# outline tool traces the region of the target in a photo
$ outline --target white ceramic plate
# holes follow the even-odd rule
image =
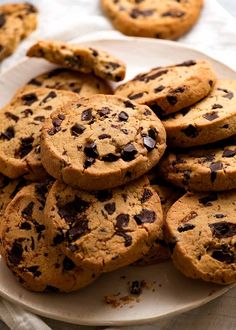
[[[0,259],[0,294],[7,299],[20,304],[29,310],[44,316],[73,323],[88,325],[111,325],[115,326],[151,322],[160,318],[180,313],[204,304],[226,292],[230,287],[224,287],[199,281],[187,279],[174,268],[171,262],[147,267],[128,267],[109,274],[105,274],[90,286],[78,292],[70,294],[39,294],[28,292],[19,285]],[[136,74],[156,66],[171,64],[198,58],[207,59],[211,61],[219,77],[236,79],[236,73],[224,65],[197,51],[173,42],[147,39],[121,37],[117,36],[111,40],[104,35],[99,41],[97,37],[91,38],[88,44],[106,49],[117,55],[127,63],[128,69],[127,78],[131,78]],[[0,106],[6,104],[18,88],[26,83],[31,78],[54,67],[41,59],[24,59],[10,70],[0,77]],[[117,299],[128,295],[128,283],[137,280],[146,280],[147,286],[137,301],[134,300],[127,304],[114,308],[104,303],[104,296],[119,293]]]

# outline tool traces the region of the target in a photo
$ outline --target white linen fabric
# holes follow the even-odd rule
[[[27,48],[40,38],[53,39],[68,41],[96,31],[111,31],[110,36],[114,35],[113,27],[107,19],[103,16],[99,6],[99,0],[31,0],[39,9],[40,15],[39,27],[27,40],[23,41],[14,54],[3,62],[0,66],[0,73],[8,69],[24,56]],[[205,0],[206,4],[201,17],[198,23],[189,34],[180,39],[180,42],[187,44],[202,51],[232,67],[236,70],[236,20],[225,9],[220,6],[216,0]],[[222,297],[204,306],[181,315],[157,321],[153,324],[148,324],[143,326],[123,327],[118,329],[123,330],[220,330],[224,329],[231,330],[236,330],[236,287]],[[22,308],[6,301],[0,298],[0,316],[2,320],[10,329],[16,330],[46,330],[50,329],[61,330],[92,330],[96,328],[73,325],[38,317],[26,311]],[[114,330],[118,328],[99,327],[98,329],[105,329]],[[0,329],[7,329],[1,322]],[[0,0],[0,4],[10,1]]]

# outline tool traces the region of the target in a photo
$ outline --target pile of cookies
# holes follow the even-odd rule
[[[40,41],[29,49],[28,56],[43,58],[61,66],[59,68],[34,78],[15,95],[10,103],[0,111],[0,180],[1,254],[7,265],[22,285],[29,290],[53,292],[70,292],[88,285],[104,272],[109,272],[130,264],[143,265],[166,260],[171,255],[176,266],[187,276],[224,284],[236,282],[235,242],[236,224],[232,216],[234,208],[234,192],[216,193],[218,176],[220,159],[220,153],[211,154],[195,165],[191,163],[196,151],[183,148],[216,141],[229,137],[233,130],[234,81],[218,81],[210,63],[201,60],[189,61],[176,65],[152,69],[117,87],[114,93],[108,80],[117,81],[124,79],[126,68],[122,61],[101,50],[51,41]],[[206,166],[209,161],[211,187],[199,191],[212,191],[205,193],[188,193],[183,196],[184,190],[194,190],[197,175],[204,180],[202,166]],[[222,151],[231,162],[234,156],[232,144]],[[182,151],[170,149],[176,146],[181,147]],[[185,166],[185,169],[176,170],[176,166]],[[223,141],[216,148],[222,148]],[[217,133],[220,128],[225,133]],[[213,149],[207,145],[207,151]]]

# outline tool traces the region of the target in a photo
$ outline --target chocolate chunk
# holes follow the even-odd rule
[[[23,221],[19,227],[20,229],[25,230],[31,230],[31,224],[30,223],[25,221],[24,223]]]
[[[178,87],[178,88],[171,90],[171,92],[176,93],[183,93],[185,91],[185,87]]]
[[[161,85],[156,88],[154,90],[155,93],[158,93],[165,89],[166,88],[162,85]]]
[[[36,121],[43,122],[45,121],[45,117],[43,116],[38,116],[34,117],[35,122]]]
[[[102,134],[97,137],[101,140],[108,138],[111,138],[111,135],[107,134]]]
[[[129,222],[129,215],[127,214],[121,214],[117,216],[116,219],[116,228],[120,229],[119,230],[123,229],[123,228],[128,226]]]
[[[73,261],[67,257],[65,257],[63,261],[63,269],[66,271],[70,271],[74,269],[76,267]]]
[[[212,252],[211,257],[221,262],[224,262],[230,264],[235,262],[235,256],[228,248],[223,245],[221,249],[217,249]]]
[[[33,147],[34,138],[31,136],[32,137],[21,138],[21,144],[18,150],[15,151],[15,157],[20,157],[21,159],[23,158],[32,151]]]
[[[64,205],[60,205],[60,204],[57,205],[58,209],[58,212],[61,218],[62,218],[68,223],[73,223],[78,221],[79,219],[80,221],[81,213],[83,213],[89,208],[90,204],[89,202],[82,200],[79,196],[75,196],[74,200]]]
[[[127,121],[129,117],[129,115],[125,112],[123,111],[119,113],[118,117],[120,121]]]
[[[6,21],[6,19],[5,14],[0,14],[0,28],[1,28],[5,25]]]
[[[223,214],[215,214],[214,217],[216,218],[220,218],[218,219],[223,218],[226,216]]]
[[[79,221],[78,221],[75,226],[68,230],[66,234],[68,240],[70,241],[74,241],[78,239],[82,236],[89,232],[88,224],[88,220],[87,219],[83,219]]]
[[[126,108],[130,108],[134,109],[135,107],[135,105],[131,102],[128,100],[123,102],[125,103],[124,104]]]
[[[39,269],[39,266],[30,266],[32,267],[28,267],[27,270],[28,272],[32,273],[34,277],[38,277],[42,274],[41,271],[37,270]]]
[[[92,113],[92,109],[90,108],[85,110],[84,110],[81,115],[81,120],[84,121],[89,121],[93,119]]]
[[[132,236],[131,236],[126,233],[122,231],[118,231],[115,233],[119,236],[123,237],[125,241],[125,247],[130,247],[128,246],[132,245]]]
[[[37,95],[34,93],[31,93],[23,95],[21,99],[24,101],[24,103],[23,101],[24,105],[28,105],[29,106],[33,104],[34,102],[38,101]]]
[[[234,96],[233,92],[230,91],[226,89],[218,88],[218,90],[222,91],[226,94],[221,97],[228,98],[230,101]]]
[[[222,156],[225,157],[229,157],[227,158],[234,157],[236,154],[236,150],[225,149]]]
[[[3,133],[0,133],[0,140],[8,140],[8,141],[15,137],[15,130],[13,126],[9,126]]]
[[[218,112],[217,111],[213,111],[208,113],[207,113],[202,116],[204,118],[208,120],[208,121],[212,121],[218,118],[219,118]]]
[[[156,115],[160,117],[164,115],[164,110],[157,104],[152,104],[148,106],[153,110]]]
[[[99,156],[95,142],[89,142],[89,144],[88,142],[84,148],[84,152],[87,157],[95,159]]]
[[[223,106],[219,104],[213,104],[212,107],[213,111],[214,109],[218,109],[223,108]]]
[[[104,208],[109,215],[111,215],[115,212],[116,208],[116,206],[114,202],[112,203],[108,203],[104,205]]]
[[[83,126],[77,123],[73,125],[70,130],[71,131],[71,135],[73,136],[77,136],[76,137],[80,135],[84,132],[86,128]]]
[[[182,224],[184,224],[188,222],[198,216],[198,214],[194,211],[192,211],[184,217],[181,221]]]
[[[184,66],[188,67],[191,66],[196,65],[196,61],[192,60],[188,60],[190,61],[186,61],[182,63],[175,65],[178,67]]]
[[[156,140],[156,138],[158,134],[157,130],[155,129],[157,128],[150,128],[148,131],[148,136],[155,140]]]
[[[107,116],[111,111],[112,110],[108,107],[103,107],[99,110],[97,110],[97,111],[101,118],[102,117],[106,118],[109,116]]]
[[[22,211],[21,213],[22,217],[28,220],[28,219],[31,220],[33,212],[34,202],[30,202]]]
[[[178,18],[183,17],[186,13],[182,11],[177,9],[172,9],[174,10],[170,10],[162,14],[162,17],[169,17]]]
[[[171,105],[175,105],[178,101],[177,97],[172,95],[168,95],[166,98],[169,104]]]
[[[149,136],[147,136],[143,138],[143,143],[144,147],[149,151],[147,152],[153,151],[151,150],[155,149],[156,144],[156,140],[155,140],[151,137]]]
[[[24,118],[27,118],[31,115],[33,115],[33,111],[30,109],[26,109],[20,113],[24,114]]]
[[[212,163],[210,164],[211,176],[211,181],[212,183],[216,180],[217,174],[216,172],[220,170],[222,170],[223,166],[224,165],[220,162],[214,162],[216,163]]]
[[[35,193],[37,197],[37,198],[42,205],[44,206],[46,201],[46,196],[47,196],[50,185],[50,183],[48,182],[45,182],[41,183],[36,183],[35,186]]]
[[[19,118],[19,117],[10,112],[6,112],[4,113],[6,117],[15,121],[16,122],[18,122]]]
[[[204,197],[199,199],[199,203],[203,204],[205,206],[210,206],[213,204],[210,202],[215,201],[218,199],[217,193],[213,192],[210,193],[210,194]]]
[[[226,238],[231,237],[236,235],[236,224],[230,222],[220,221],[222,222],[212,223],[214,224],[209,224],[209,226],[211,229],[214,238],[215,237],[220,239],[222,238]]]
[[[92,166],[96,161],[96,159],[92,158],[86,158],[85,163],[84,161],[83,167],[86,169]]]
[[[121,152],[121,158],[125,161],[130,161],[136,158],[135,157],[135,156],[138,152],[134,145],[131,143],[130,143],[123,147],[123,148]]]
[[[41,105],[45,103],[49,100],[57,97],[57,94],[53,91],[49,92],[49,94],[40,102],[40,106]]]
[[[65,240],[63,233],[58,233],[53,239],[53,243],[55,246],[61,243]]]
[[[196,127],[191,124],[189,125],[185,128],[180,131],[182,132],[188,137],[194,138],[198,136],[199,134],[199,133]]]
[[[115,155],[115,154],[110,153],[102,157],[102,161],[107,162],[114,162],[120,159],[120,156],[119,155]]]
[[[183,232],[191,230],[195,228],[195,225],[187,223],[186,224],[179,226],[177,229],[180,233]]]
[[[92,51],[92,55],[95,57],[97,57],[99,55],[98,51],[92,48],[88,48]]]
[[[42,83],[36,79],[34,78],[32,79],[27,83],[33,85],[40,87],[41,85],[42,87]]]
[[[141,10],[137,8],[133,8],[131,12],[130,13],[130,17],[134,19],[139,18],[137,17],[141,16],[145,17],[150,16],[154,14],[155,10],[151,9],[143,10]]]
[[[9,262],[15,266],[18,266],[22,259],[23,253],[23,249],[21,243],[19,241],[15,240],[12,245],[12,247],[10,251],[9,252],[8,258]]]
[[[109,201],[112,197],[112,192],[108,190],[99,190],[101,191],[97,191],[93,193],[96,198],[101,202]]]
[[[145,203],[147,201],[151,198],[152,195],[153,197],[153,192],[150,190],[146,188],[145,187],[143,194],[143,195],[140,200],[142,202],[140,203]]]
[[[132,100],[134,100],[140,98],[145,94],[141,92],[142,93],[132,94],[128,95],[128,98]]]
[[[144,224],[145,223],[152,223],[156,221],[156,213],[147,209],[142,209],[142,211],[138,214],[134,216],[134,218],[137,224],[140,225]]]
[[[163,69],[165,70],[160,70],[152,74],[145,75],[143,79],[142,80],[146,82],[150,82],[148,81],[154,80],[167,73],[168,73],[168,69]]]
[[[142,292],[142,282],[138,281],[133,281],[131,284],[130,291],[129,289],[130,293],[131,294],[136,295],[140,295]]]

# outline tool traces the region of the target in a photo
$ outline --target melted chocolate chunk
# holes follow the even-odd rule
[[[221,222],[213,223],[214,224],[209,224],[209,226],[211,229],[214,238],[215,237],[220,239],[222,238],[226,238],[231,237],[236,235],[236,224],[234,223],[222,221]]]
[[[191,230],[195,228],[195,225],[186,223],[186,224],[179,226],[177,229],[180,233],[183,232]]]
[[[120,159],[120,156],[119,155],[115,155],[115,154],[110,153],[102,157],[102,161],[107,162],[114,162]]]
[[[181,66],[187,67],[191,66],[196,65],[196,61],[192,60],[188,60],[190,61],[186,61],[182,63],[175,65],[178,67],[183,67]]]
[[[41,271],[37,270],[39,269],[39,266],[30,266],[32,267],[28,267],[27,270],[28,272],[32,273],[34,277],[38,277],[42,274]]]
[[[76,136],[76,137],[80,135],[84,132],[86,128],[83,126],[77,123],[73,125],[70,130],[72,136]]]
[[[134,145],[131,143],[130,143],[123,147],[123,148],[121,152],[121,158],[125,161],[130,161],[136,158],[135,157],[135,156],[138,152]]]
[[[143,138],[143,143],[144,147],[149,151],[147,152],[153,151],[151,150],[155,149],[156,144],[156,140],[155,140],[151,137],[149,136],[147,136]]]
[[[132,100],[134,100],[140,98],[145,94],[141,92],[142,93],[132,94],[128,95],[128,98]]]
[[[224,245],[222,245],[220,249],[217,249],[212,252],[211,257],[221,262],[224,262],[230,264],[230,263],[234,263],[236,258],[235,259],[235,255]]]
[[[135,105],[131,102],[128,100],[123,102],[125,103],[124,104],[126,108],[130,108],[134,109],[135,107]]]
[[[22,217],[28,220],[31,220],[33,212],[34,202],[30,202],[22,211],[21,213]]]
[[[213,192],[210,193],[210,194],[204,197],[199,199],[199,203],[204,205],[205,206],[210,206],[213,204],[210,202],[215,201],[218,199],[217,193]]]
[[[109,215],[111,215],[115,212],[116,208],[116,206],[114,202],[112,203],[108,203],[104,205],[104,208]]]
[[[123,111],[119,113],[118,117],[120,121],[127,121],[129,117],[129,115],[125,112]]]
[[[6,19],[5,14],[0,14],[0,28],[1,28],[5,25],[6,21]]]
[[[81,219],[81,220],[77,222],[75,226],[68,230],[66,234],[67,238],[70,242],[78,239],[82,236],[89,232],[88,224],[88,220],[86,219]]]
[[[23,253],[23,249],[21,243],[17,240],[15,240],[12,245],[12,247],[10,251],[9,250],[8,258],[9,262],[15,266],[18,266],[22,259]]]
[[[140,200],[142,204],[143,203],[144,203],[150,199],[153,195],[152,191],[146,188],[145,187],[143,194],[143,195]]]
[[[18,122],[19,118],[19,117],[14,114],[10,112],[6,112],[4,113],[7,118],[10,119],[15,120],[13,121]]]
[[[74,200],[64,205],[57,205],[58,209],[58,212],[61,218],[62,218],[68,223],[72,223],[76,222],[81,219],[81,214],[85,212],[90,206],[90,203],[81,199],[79,196],[75,196]]]
[[[15,130],[13,126],[9,126],[3,133],[0,133],[0,140],[8,140],[8,141],[15,137]]]
[[[211,181],[212,183],[216,180],[217,174],[216,172],[220,170],[222,170],[223,166],[224,165],[220,162],[214,162],[216,163],[212,163],[210,164],[211,176]]]
[[[84,110],[81,115],[81,120],[84,121],[89,121],[93,119],[92,113],[92,109],[90,108],[85,110]]]
[[[111,138],[111,135],[107,134],[102,134],[97,137],[101,140],[108,138]]]
[[[134,218],[137,224],[140,225],[144,224],[145,223],[152,223],[156,221],[156,213],[153,211],[151,211],[147,209],[142,209],[142,212],[141,210],[140,214],[135,215]]]
[[[28,105],[29,106],[33,104],[34,102],[38,101],[37,95],[33,93],[28,93],[30,94],[26,94],[22,96],[22,98],[24,105]]]
[[[194,138],[198,136],[199,134],[199,133],[196,127],[191,124],[189,125],[185,128],[180,131],[182,132],[188,137]]]
[[[207,113],[203,115],[203,118],[207,119],[208,121],[212,121],[218,118],[219,118],[218,112],[217,111],[213,111],[208,113]]]
[[[99,155],[97,150],[97,146],[96,146],[95,142],[89,142],[89,144],[88,142],[84,148],[84,152],[87,157],[90,158],[96,159]]]
[[[236,150],[225,149],[222,156],[224,157],[231,158],[229,157],[234,157],[236,154]]]
[[[178,101],[177,97],[172,95],[168,95],[166,98],[169,104],[171,105],[175,105]]]
[[[127,214],[121,214],[117,216],[116,219],[116,228],[118,228],[120,230],[124,229],[123,228],[128,226],[129,222],[129,215]]]
[[[132,236],[131,236],[126,233],[122,231],[118,231],[115,233],[119,236],[123,237],[125,241],[125,247],[130,247],[128,246],[132,245]]]
[[[25,221],[26,222],[22,222],[19,228],[23,230],[31,230],[31,224],[30,223]]]
[[[63,269],[66,271],[70,271],[74,269],[76,267],[73,261],[67,257],[65,257],[63,261]]]
[[[158,93],[164,90],[166,88],[162,85],[161,85],[156,88],[154,90],[155,93]]]
[[[96,198],[101,202],[109,201],[112,197],[112,192],[108,190],[99,190],[101,191],[97,191],[93,193]]]
[[[15,151],[15,157],[23,158],[33,150],[33,145],[34,139],[31,135],[31,137],[23,138],[21,140],[21,144],[18,150]]]

